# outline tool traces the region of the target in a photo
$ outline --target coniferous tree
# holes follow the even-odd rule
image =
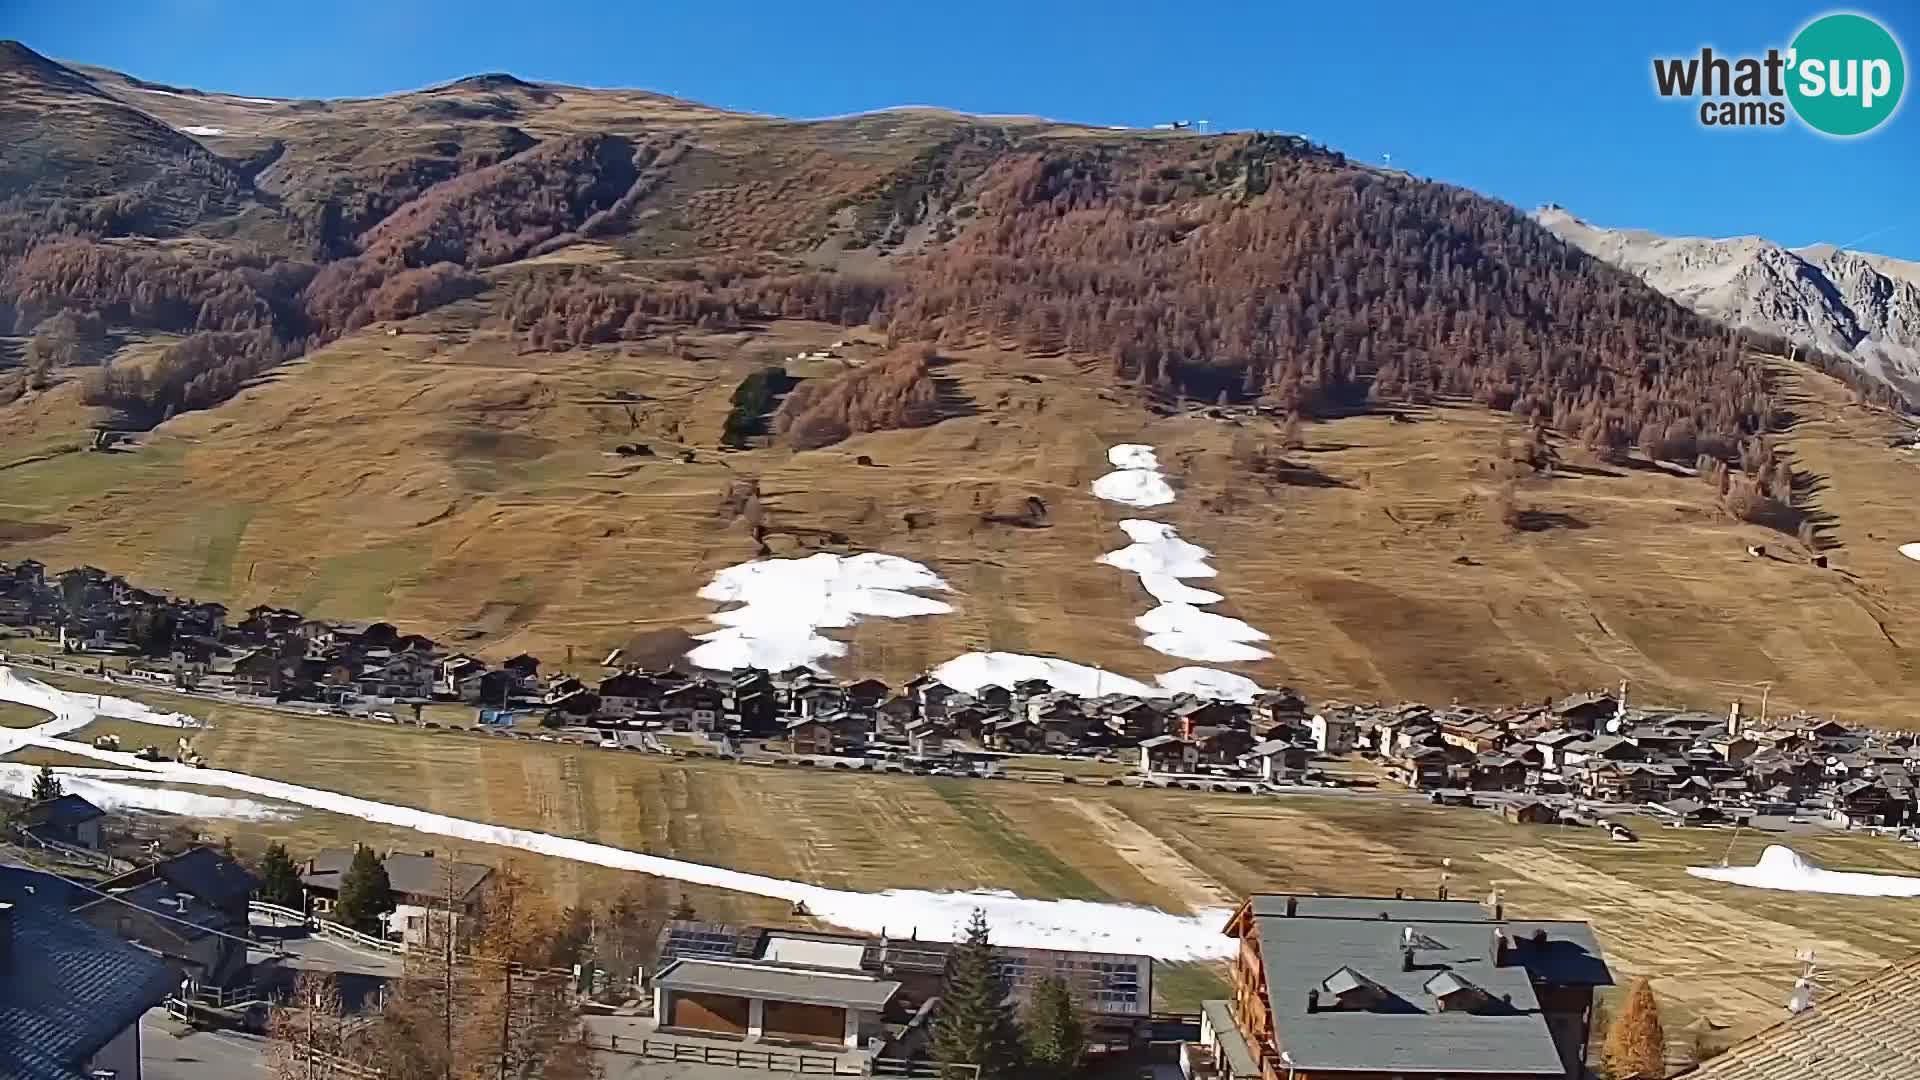
[[[275,842],[268,846],[256,869],[260,882],[257,892],[258,899],[264,902],[297,909],[301,906],[302,896],[298,870],[283,844]]]
[[[348,869],[343,877],[334,911],[335,921],[367,934],[381,935],[384,916],[395,908],[388,876],[381,861],[371,848],[358,846]]]
[[[1023,1048],[1028,1072],[1037,1080],[1051,1080],[1077,1075],[1084,1061],[1087,1041],[1086,1021],[1067,983],[1057,976],[1049,976],[1036,986],[1021,1022]]]
[[[49,766],[43,765],[35,776],[31,791],[32,802],[40,802],[61,797],[65,793],[62,783]]]
[[[944,1065],[978,1065],[981,1080],[1000,1080],[1016,1070],[1020,1046],[1007,998],[1007,987],[995,969],[988,925],[983,910],[974,910],[964,939],[950,954],[932,1040],[933,1059]]]
[[[1605,1049],[1605,1060],[1611,1080],[1661,1080],[1666,1074],[1666,1041],[1657,1002],[1648,979],[1641,977],[1634,985],[1623,1008],[1609,1028]]]

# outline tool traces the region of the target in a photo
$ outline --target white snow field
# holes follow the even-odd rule
[[[187,125],[177,129],[190,135],[201,136],[218,136],[226,134],[225,129],[211,126],[195,125]]]
[[[1167,504],[1175,501],[1175,493],[1160,471],[1160,467],[1152,447],[1141,444],[1119,444],[1109,449],[1108,458],[1115,470],[1095,480],[1091,486],[1092,494],[1104,500],[1139,508],[1148,508]]]
[[[933,669],[930,674],[945,685],[970,694],[990,684],[1008,688],[1025,679],[1045,679],[1054,689],[1079,696],[1123,694],[1146,698],[1162,698],[1184,693],[1247,702],[1262,692],[1258,684],[1240,675],[1198,667],[1184,667],[1156,676],[1153,685],[1102,669],[1057,658],[1005,652],[976,652],[961,655]]]
[[[596,843],[474,821],[223,770],[198,769],[172,762],[147,762],[129,754],[58,740],[51,734],[73,718],[139,711],[137,703],[62,691],[0,668],[0,698],[48,709],[57,719],[39,727],[11,732],[25,744],[48,745],[169,783],[218,787],[457,840],[499,846],[804,904],[816,917],[853,930],[896,933],[904,926],[934,941],[960,938],[968,914],[977,907],[986,909],[997,941],[1010,945],[1143,953],[1167,960],[1218,959],[1231,955],[1233,942],[1221,933],[1228,912],[1212,910],[1188,917],[1132,905],[1024,899],[1003,891],[941,892],[897,889],[875,894],[846,891],[635,852]]]
[[[234,820],[272,820],[288,817],[287,812],[257,801],[146,786],[153,779],[150,774],[135,770],[57,769],[64,792],[81,796],[102,809],[113,811],[155,811],[207,819]],[[0,762],[0,791],[23,799],[30,796],[38,768],[30,765]]]
[[[1899,553],[1910,559],[1920,561],[1920,542],[1903,544],[1898,549]]]
[[[1180,539],[1173,526],[1148,520],[1126,519],[1118,525],[1132,542],[1128,547],[1106,553],[1097,562],[1136,574],[1149,594],[1164,603],[1209,604],[1224,599],[1220,594],[1187,586],[1180,578],[1211,578],[1218,572],[1206,561],[1210,554],[1208,550]]]
[[[1266,640],[1268,635],[1241,620],[1208,612],[1185,603],[1164,603],[1134,620],[1135,624],[1148,634],[1144,641],[1147,646],[1169,655],[1208,662],[1237,662],[1259,660],[1270,656],[1270,652],[1250,646],[1245,642]]]
[[[1829,871],[1821,868],[1790,848],[1779,845],[1768,845],[1756,864],[1749,867],[1688,867],[1686,872],[1696,877],[1752,887],[1785,891],[1837,894],[1867,897],[1920,897],[1920,877],[1889,874]]]
[[[804,558],[758,560],[723,569],[698,594],[704,598],[735,606],[709,617],[724,628],[696,636],[704,643],[686,654],[690,662],[707,669],[722,670],[750,667],[779,671],[798,666],[818,666],[821,660],[845,655],[845,645],[817,633],[820,628],[847,628],[859,623],[861,617],[898,618],[944,614],[953,610],[949,603],[913,594],[912,590],[948,590],[948,585],[924,565],[904,558],[875,552],[846,557],[822,552]]]

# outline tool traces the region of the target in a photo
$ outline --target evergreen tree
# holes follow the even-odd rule
[[[984,911],[975,909],[964,940],[950,953],[942,992],[939,1013],[933,1029],[932,1050],[934,1059],[944,1065],[977,1064],[981,1080],[998,1080],[1009,1075],[1017,1065],[1019,1047],[1015,1025],[1007,1001],[1007,987],[996,971]]]
[[[1605,1047],[1606,1068],[1613,1080],[1659,1080],[1666,1075],[1666,1041],[1657,1002],[1648,979],[1642,977],[1635,983],[1622,1010],[1610,1026]]]
[[[1065,981],[1056,976],[1050,976],[1037,984],[1022,1020],[1022,1034],[1026,1065],[1035,1080],[1049,1080],[1076,1075],[1083,1064],[1087,1040],[1086,1022],[1078,1005]]]
[[[59,798],[65,793],[62,783],[49,766],[43,765],[35,776],[31,791],[31,801],[38,802]]]
[[[269,845],[256,868],[260,883],[257,896],[261,901],[291,908],[301,908],[302,895],[298,871],[284,846],[277,842]]]
[[[670,919],[680,921],[690,921],[697,918],[697,912],[687,897],[683,893],[679,898],[669,914]]]
[[[379,858],[369,847],[358,846],[348,869],[343,877],[334,911],[335,921],[367,934],[380,935],[383,929],[382,917],[395,907],[387,874]]]

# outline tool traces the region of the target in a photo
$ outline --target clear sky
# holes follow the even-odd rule
[[[643,87],[732,108],[808,118],[908,103],[1127,126],[1206,118],[1215,128],[1300,132],[1352,156],[1473,188],[1527,208],[1552,200],[1591,221],[1678,234],[1761,234],[1791,246],[1825,240],[1920,260],[1920,105],[1909,99],[1893,119],[1865,139],[1832,141],[1798,127],[1716,131],[1699,126],[1695,104],[1656,98],[1649,70],[1653,55],[1762,52],[1832,6],[1775,0],[1566,3],[1538,0],[1293,3],[1259,0],[1180,4],[1137,0],[975,0],[971,3],[588,0],[0,0],[0,31],[54,57],[109,66],[153,81],[260,96],[378,95],[490,70],[578,85]],[[1859,9],[1893,29],[1912,64],[1920,57],[1920,5],[1913,0],[1874,0]]]

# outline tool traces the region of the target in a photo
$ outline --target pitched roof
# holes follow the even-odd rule
[[[166,881],[175,891],[188,893],[216,907],[243,905],[260,883],[240,862],[216,849],[202,846],[194,848],[156,863],[140,867],[107,881],[102,887],[109,890],[128,888],[156,878]]]
[[[439,859],[432,856],[395,853],[387,856],[383,862],[393,893],[429,896],[444,896],[449,888],[447,875],[450,868],[452,879],[452,893],[456,900],[466,900],[492,872],[492,868],[484,865]]]
[[[1823,1001],[1817,999],[1811,1009],[1753,1035],[1707,1063],[1683,1075],[1686,1080],[1901,1080],[1920,1075],[1920,1016],[1911,1005],[1920,998],[1920,956],[1915,956],[1864,980]]]
[[[1252,910],[1278,1040],[1300,1070],[1564,1076],[1565,1071],[1534,990],[1534,980],[1567,985],[1607,985],[1612,981],[1589,927],[1581,923],[1497,921],[1483,906],[1469,901],[1301,896],[1292,898],[1294,914],[1285,915],[1288,896],[1255,896]],[[1490,1012],[1444,1009],[1437,998],[1462,989],[1477,989],[1500,1004]],[[1363,986],[1379,988],[1375,1000],[1362,1007],[1328,1007],[1327,996]],[[1311,1013],[1305,986],[1324,990]],[[1410,970],[1403,951],[1411,946],[1415,960]],[[1495,950],[1495,934],[1505,943]]]
[[[104,811],[77,794],[68,793],[55,798],[32,804],[22,811],[19,820],[21,826],[28,829],[49,825],[64,828],[70,828],[104,816]]]
[[[60,879],[33,871],[0,867],[0,901],[12,905],[0,930],[8,935],[0,966],[0,1075],[17,1080],[82,1080],[81,1064],[165,997],[177,980],[163,960],[62,910],[70,888]]]

